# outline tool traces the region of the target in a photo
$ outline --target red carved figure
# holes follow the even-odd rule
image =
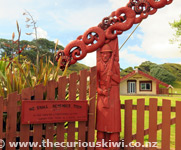
[[[120,104],[119,92],[120,74],[120,69],[117,57],[117,53],[118,49],[112,49],[109,44],[106,44],[101,48],[100,53],[99,60],[97,64],[97,90],[98,94],[97,105],[97,120],[96,124],[97,132],[97,138],[98,142],[100,142],[104,139],[106,141],[118,142],[119,140],[119,133],[121,130],[121,125]],[[116,44],[115,41],[114,44]]]

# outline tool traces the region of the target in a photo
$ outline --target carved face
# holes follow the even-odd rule
[[[101,53],[101,57],[103,61],[104,62],[106,62],[104,63],[108,62],[108,61],[110,58],[112,54],[111,52],[103,52]]]

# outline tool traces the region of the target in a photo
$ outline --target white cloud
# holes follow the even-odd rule
[[[48,35],[47,31],[43,30],[42,28],[38,27],[37,30],[37,38],[40,39],[38,38],[43,38],[48,39]],[[33,34],[34,39],[35,38],[35,34]]]
[[[88,53],[86,57],[79,62],[82,63],[90,67],[96,66],[96,52],[92,52],[94,53]]]
[[[145,61],[147,61],[147,59],[139,57],[133,54],[127,53],[129,52],[125,49],[121,51],[120,50],[119,55],[120,59],[124,60],[131,65],[134,65],[135,66],[140,64]]]
[[[137,33],[136,35],[135,33],[135,37],[142,40],[144,38],[143,34],[141,34]]]
[[[141,47],[150,55],[159,58],[176,58],[181,57],[181,54],[177,44],[170,44],[169,39],[171,39],[172,38],[175,31],[170,27],[169,22],[173,22],[175,19],[179,19],[178,18],[181,13],[181,1],[173,1],[173,3],[157,11],[153,16],[149,16],[147,19],[142,22],[141,27],[142,31],[144,34],[144,36]]]
[[[128,46],[128,49],[132,51],[136,51],[139,52],[144,51],[143,48],[142,48],[137,45],[132,45],[134,46]]]
[[[36,8],[35,7],[39,6],[40,2],[40,0],[19,0],[15,1],[9,0],[0,0],[0,19],[2,19],[10,21],[18,20],[22,17],[23,17],[22,15],[26,8],[32,13],[32,11],[34,15],[32,16],[38,16],[37,10],[36,12],[35,10]]]
[[[62,40],[57,39],[53,39],[51,40],[54,41],[55,45],[57,41],[58,40],[58,45],[60,45],[64,47],[64,44],[60,41]]]
[[[18,10],[13,8],[20,8],[16,2],[17,1],[12,1],[8,0],[4,1],[6,0],[2,1],[2,0],[0,2],[1,2],[0,9],[0,19],[5,19],[9,20],[13,18],[13,19],[17,18],[15,19],[19,18],[20,15],[18,11],[16,11]]]
[[[121,7],[127,6],[125,5],[130,1],[126,0],[109,0],[109,1],[111,4],[113,9],[115,10]]]

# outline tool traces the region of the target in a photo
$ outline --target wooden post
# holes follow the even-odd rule
[[[33,135],[33,140],[34,142],[38,142],[40,144],[42,141],[42,124],[37,124],[33,125],[34,132]],[[40,84],[36,86],[35,89],[35,100],[43,100],[43,96],[44,88],[43,84]],[[37,147],[33,149],[37,150],[41,150],[43,148],[39,147]]]
[[[149,142],[151,142],[151,146],[153,142],[157,142],[157,99],[153,98],[150,98],[149,109]],[[149,150],[156,150],[156,147],[150,147]]]
[[[87,98],[86,99],[87,93],[87,70],[84,70],[80,71],[80,76],[79,91],[79,100],[86,100]],[[79,131],[78,136],[78,140],[82,141],[80,142],[85,142],[86,140],[86,123],[85,121],[83,122],[79,122],[78,133]],[[79,147],[80,150],[85,150],[85,147]]]
[[[58,100],[65,100],[66,92],[66,86],[68,82],[67,83],[68,79],[67,81],[66,77],[60,77],[58,83]],[[57,126],[57,142],[64,142],[64,135],[65,131],[64,127],[64,123],[58,123]],[[58,147],[55,149],[60,150],[64,150],[64,147]]]
[[[13,150],[17,149],[14,147],[10,147],[9,142],[16,142],[16,133],[17,117],[17,103],[18,97],[17,92],[16,92],[9,94],[7,100],[8,103],[7,108],[7,123],[6,128],[7,126],[6,131],[6,149],[9,150]]]
[[[77,73],[72,73],[69,77],[69,100],[76,100],[77,83],[78,76]],[[68,122],[68,126],[67,137],[67,142],[74,142],[75,140],[75,122]],[[73,148],[75,147],[69,147],[66,149],[71,150],[75,149]]]
[[[180,150],[181,146],[181,137],[180,139],[181,135],[181,102],[179,101],[177,101],[176,104],[176,129],[175,134],[176,132],[175,137],[176,135],[175,140],[175,150]]]
[[[47,100],[55,100],[55,93],[56,83],[53,79],[52,81],[48,81],[47,86]],[[46,124],[46,128],[45,135],[46,139],[50,140],[48,141],[52,143],[54,142],[54,124],[52,123],[48,124]],[[46,150],[52,150],[52,146],[54,145],[49,145],[49,147],[46,147]]]
[[[145,99],[138,99],[137,102],[137,129],[136,138],[136,142],[140,142],[142,146],[143,144],[144,146],[144,119],[145,113],[144,115],[145,111],[144,109],[145,107]],[[142,147],[138,147],[137,150],[143,150],[143,149]]]
[[[171,113],[171,101],[169,100],[163,100],[163,104],[162,109],[163,107],[162,114],[162,148],[160,149],[166,150],[170,150],[170,127],[171,123],[170,125]]]
[[[29,133],[30,127],[30,125],[27,125],[21,124],[20,129],[20,142],[29,142],[29,138],[30,134],[29,136],[30,131]],[[31,98],[32,88],[27,88],[23,90],[22,89],[21,100],[22,101],[27,100],[31,100]],[[23,147],[20,149],[25,150],[29,150],[29,147]]]
[[[98,68],[94,67],[92,69],[91,67],[90,76],[90,83],[89,98],[89,105],[88,120],[88,133],[87,142],[94,142],[95,136],[95,111],[96,105],[95,107],[96,95],[96,83],[97,79],[96,77],[97,73],[97,69]],[[88,147],[87,150],[94,150],[94,147]]]
[[[125,139],[124,143],[125,147],[125,150],[130,150],[133,148],[129,147],[129,143],[132,142],[132,105],[133,101],[131,100],[126,100],[125,103],[125,128],[124,135]]]

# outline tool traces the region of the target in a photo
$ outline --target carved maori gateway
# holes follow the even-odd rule
[[[171,0],[130,0],[126,7],[119,8],[117,11],[112,12],[110,16],[104,18],[98,26],[90,28],[82,35],[81,35],[75,40],[71,42],[65,47],[64,51],[59,51],[57,55],[57,61],[61,55],[62,60],[61,65],[61,69],[64,69],[66,64],[69,63],[69,65],[75,64],[79,60],[83,59],[87,54],[92,52],[97,51],[97,91],[98,95],[97,100],[97,111],[96,115],[97,123],[96,121],[97,137],[97,142],[107,141],[115,142],[119,142],[119,132],[121,132],[121,124],[120,103],[119,90],[120,76],[119,57],[118,53],[119,49],[117,36],[123,33],[123,31],[129,30],[133,25],[139,23],[150,15],[156,13],[157,9],[169,4],[173,1]],[[113,150],[112,144],[109,149]],[[98,148],[101,150],[103,148]]]

